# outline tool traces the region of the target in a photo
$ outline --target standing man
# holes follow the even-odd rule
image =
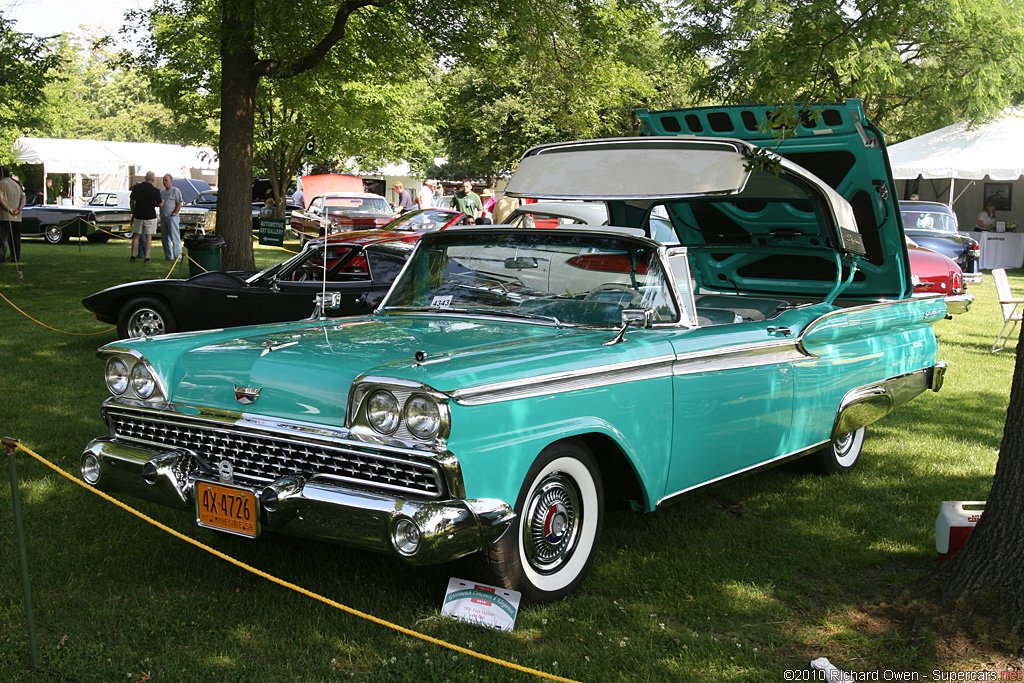
[[[20,185],[12,179],[10,169],[6,164],[0,167],[0,262],[5,260],[17,263],[20,259],[22,210],[25,204],[25,195]],[[11,257],[7,258],[7,246],[9,240],[11,245]]]
[[[432,179],[427,179],[423,181],[423,185],[417,195],[417,205],[419,209],[434,208],[434,190],[436,181]]]
[[[393,190],[396,197],[394,208],[394,212],[395,218],[413,210],[415,206],[408,192],[404,188],[404,184],[397,180],[393,185]]]
[[[47,177],[45,184],[45,204],[49,205],[57,203],[55,190],[53,186],[53,177]]]
[[[470,180],[463,181],[463,189],[455,193],[452,204],[454,208],[462,212],[475,219],[483,215],[483,206],[480,196],[473,191],[473,186]]]
[[[183,203],[182,193],[178,188],[173,186],[173,177],[166,173],[163,177],[163,187],[160,191],[161,202],[160,211],[162,242],[165,259],[174,261],[180,258],[182,251],[179,213]]]
[[[133,219],[133,227],[132,250],[130,261],[135,262],[136,258],[135,254],[139,247],[141,238],[144,251],[144,261],[149,263],[152,237],[156,232],[158,220],[156,209],[162,205],[161,192],[154,186],[155,178],[155,173],[149,170],[145,176],[145,181],[137,184],[130,190],[130,201]]]

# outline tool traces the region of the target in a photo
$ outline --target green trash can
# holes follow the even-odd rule
[[[189,261],[189,276],[192,277],[205,272],[222,270],[221,249],[227,244],[222,237],[215,235],[207,235],[193,234],[185,237],[182,242],[187,250]]]

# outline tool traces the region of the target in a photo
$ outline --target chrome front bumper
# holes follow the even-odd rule
[[[287,477],[267,485],[252,487],[240,482],[230,484],[253,489],[261,502],[260,529],[391,554],[413,564],[427,565],[450,561],[485,548],[499,539],[516,516],[510,505],[497,499],[449,500],[433,501],[399,497],[355,488],[314,476],[308,479]],[[89,443],[82,456],[83,479],[107,493],[122,493],[177,509],[196,511],[192,495],[195,485],[194,468],[189,466],[191,454],[178,450],[162,450],[130,444],[107,438],[98,438]],[[396,540],[396,527],[401,523],[407,530],[409,521],[416,525],[420,542],[414,552],[405,552]]]
[[[960,295],[952,295],[944,298],[948,314],[953,315],[965,313],[969,310],[970,305],[974,302],[975,298],[972,294],[965,293]]]

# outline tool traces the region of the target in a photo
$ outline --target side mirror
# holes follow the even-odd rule
[[[625,333],[630,327],[639,328],[644,328],[648,327],[653,316],[653,309],[624,309],[621,313],[621,326],[613,338],[602,343],[602,345],[614,345],[626,341],[625,337]]]

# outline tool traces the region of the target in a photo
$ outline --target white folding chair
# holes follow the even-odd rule
[[[1008,279],[1004,269],[993,269],[992,272],[1002,313],[1004,324],[992,348],[993,353],[1003,350],[1021,320],[1024,313],[1020,305],[1024,303],[1024,298],[1013,298]]]

